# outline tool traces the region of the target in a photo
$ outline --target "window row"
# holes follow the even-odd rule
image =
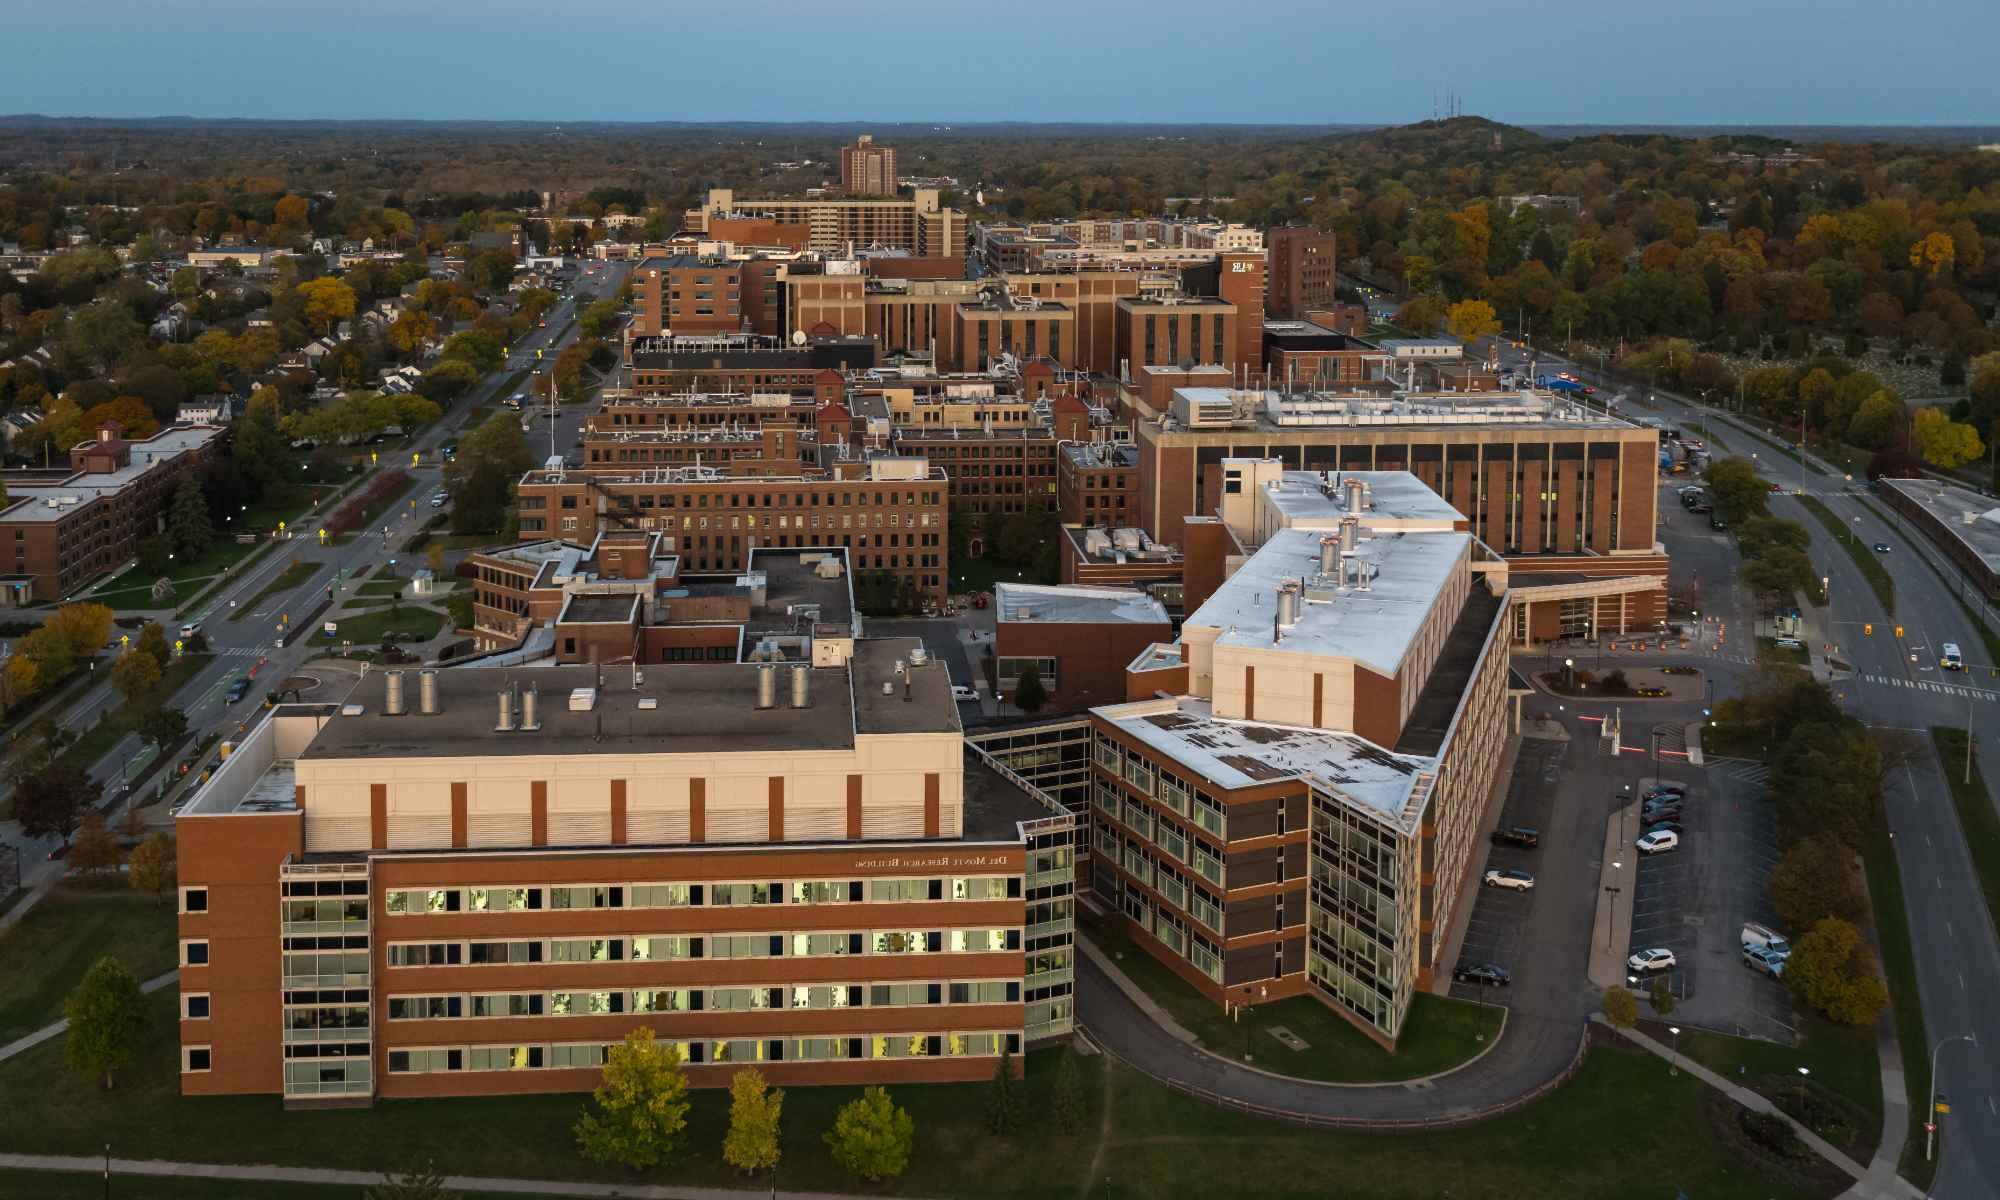
[[[629,1012],[670,1012],[840,1009],[844,1008],[1019,1003],[1021,983],[1015,979],[975,981],[649,989],[389,996],[386,1001],[389,1020],[423,1020],[500,1017],[617,1015]]]
[[[679,1051],[685,1063],[700,1064],[950,1057],[992,1057],[1020,1050],[1020,1034],[1005,1032],[978,1032],[763,1039],[706,1040],[667,1043]],[[589,1068],[601,1067],[611,1046],[600,1043],[557,1043],[553,1044],[412,1048],[387,1051],[389,1074]],[[205,1048],[201,1068],[183,1068],[208,1070]]]
[[[467,887],[387,890],[384,910],[391,915],[476,912],[846,903],[865,902],[887,903],[932,900],[992,900],[1019,897],[1020,881],[1018,876],[960,877],[705,883],[649,883],[575,886]]]
[[[387,965],[395,967],[521,964],[534,963],[642,961],[923,953],[972,953],[1020,950],[1022,932],[1017,928],[685,936],[679,935],[453,941],[392,943],[387,949]]]

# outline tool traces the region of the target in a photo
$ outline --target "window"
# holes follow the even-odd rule
[[[208,912],[208,891],[206,887],[185,887],[180,889],[180,912],[184,914]]]
[[[205,993],[183,993],[181,997],[182,1005],[182,1020],[207,1019],[210,1015],[210,996]]]
[[[209,964],[209,946],[207,940],[182,940],[181,945],[181,966],[200,966]]]
[[[183,1046],[182,1072],[187,1073],[202,1073],[212,1070],[212,1052],[210,1046]]]
[[[676,907],[702,904],[702,889],[700,885],[675,884],[641,884],[630,888],[632,907]]]

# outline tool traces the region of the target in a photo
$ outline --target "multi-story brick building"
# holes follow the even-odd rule
[[[826,636],[798,664],[702,664],[631,673],[587,667],[373,673],[340,705],[282,706],[258,723],[178,817],[181,1083],[184,1094],[272,1094],[299,1108],[423,1096],[585,1091],[597,1085],[606,1048],[640,1026],[680,1048],[695,1086],[723,1086],[746,1063],[784,1086],[986,1079],[1001,1054],[1070,1030],[1074,816],[964,743],[943,665],[925,660],[919,642]]]
[[[918,457],[835,455],[828,466],[785,476],[732,476],[711,467],[672,467],[617,471],[534,470],[524,475],[517,487],[518,524],[523,541],[581,541],[614,530],[660,532],[662,552],[677,556],[682,572],[740,572],[758,547],[845,547],[860,587],[872,591],[885,579],[890,593],[910,608],[943,601],[948,579],[947,481],[945,473]]]
[[[1135,659],[1134,674],[1185,682],[1186,694],[1094,708],[1090,884],[1097,901],[1123,917],[1139,943],[1219,1005],[1253,1004],[1302,994],[1314,996],[1383,1044],[1395,1044],[1414,992],[1438,985],[1444,949],[1470,909],[1478,854],[1492,819],[1506,726],[1505,572],[1492,572],[1464,519],[1406,472],[1352,477],[1353,503],[1338,533],[1276,528],[1184,623],[1178,648],[1152,648]]]
[[[1139,516],[1139,456],[1137,448],[1127,443],[1100,442],[1066,442],[1057,457],[1057,511],[1064,524],[1123,527],[1137,524]]]
[[[899,188],[895,148],[875,144],[871,134],[859,134],[854,143],[842,148],[839,155],[841,190],[849,195],[866,196],[894,196]]]
[[[771,418],[769,409],[754,410],[765,414],[764,420],[734,427],[686,426],[623,428],[586,428],[581,434],[583,470],[619,472],[641,467],[706,465],[734,476],[792,476],[816,459],[816,433],[812,425],[802,427]]]
[[[208,427],[169,427],[144,440],[124,440],[115,425],[100,426],[95,439],[72,448],[68,471],[9,471],[4,478],[6,498],[0,511],[0,544],[13,547],[12,571],[0,577],[0,605],[65,600],[99,577],[132,561],[140,540],[159,531],[165,511],[184,476],[210,462],[224,438],[224,429]]]
[[[1142,590],[1119,587],[1053,586],[1001,583],[994,586],[994,650],[998,696],[1012,703],[1022,677],[1032,665],[1046,694],[1045,712],[1060,713],[1126,700],[1125,666],[1148,646],[1171,639],[1174,625],[1162,602]]]
[[[633,318],[630,333],[636,337],[681,336],[742,332],[746,328],[743,299],[744,275],[742,264],[722,258],[706,258],[684,253],[665,257],[648,257],[630,272]]]
[[[1305,319],[1308,312],[1331,305],[1336,295],[1337,242],[1335,234],[1305,226],[1289,225],[1266,231],[1268,310],[1273,316],[1293,320]]]
[[[842,251],[851,247],[880,246],[904,250],[921,257],[964,257],[966,245],[966,225],[963,213],[942,204],[936,188],[915,188],[911,197],[785,198],[750,199],[737,197],[732,189],[711,189],[703,206],[686,214],[683,227],[706,233],[711,217],[745,217],[807,227],[809,248],[824,252]]]
[[[841,399],[843,371],[868,369],[876,363],[876,346],[871,339],[860,337],[810,339],[803,347],[752,337],[633,339],[627,346],[624,363],[615,371],[604,390],[607,406],[632,397],[669,397],[691,394],[783,394],[824,403]]]

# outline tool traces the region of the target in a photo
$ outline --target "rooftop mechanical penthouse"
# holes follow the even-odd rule
[[[368,1103],[372,1098],[586,1090],[596,1085],[605,1049],[641,1024],[682,1048],[695,1084],[720,1086],[744,1062],[785,1084],[987,1079],[1003,1050],[1070,1029],[1074,817],[963,740],[944,667],[925,658],[919,642],[824,636],[800,663],[372,673],[343,704],[279,706],[179,815],[183,1092],[273,1093],[293,1104]]]

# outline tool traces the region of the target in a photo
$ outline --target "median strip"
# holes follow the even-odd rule
[[[1886,615],[1893,617],[1896,609],[1894,584],[1886,569],[1870,550],[1864,549],[1851,529],[1818,498],[1803,493],[1793,497],[1803,506],[1829,531],[1851,558],[1883,605]]]

